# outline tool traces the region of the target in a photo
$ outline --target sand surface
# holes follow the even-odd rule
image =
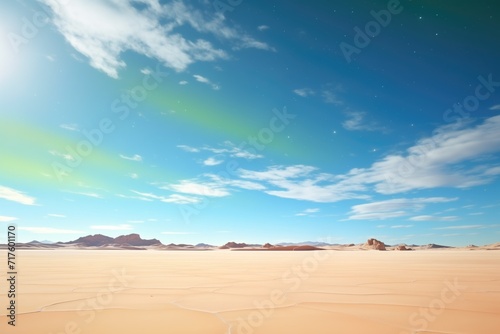
[[[6,308],[8,301],[5,293],[0,293],[0,333],[52,334],[114,334],[160,333],[247,334],[363,333],[398,334],[498,334],[500,326],[500,251],[450,251],[384,252],[370,251],[352,252],[330,251],[295,252],[242,252],[226,251],[194,252],[57,250],[53,251],[18,251],[18,286],[16,327],[7,326]],[[5,271],[1,277],[2,289],[7,290]]]

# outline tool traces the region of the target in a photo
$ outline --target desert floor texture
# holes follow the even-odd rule
[[[135,334],[139,333],[256,334],[298,333],[330,334],[334,333],[409,334],[498,334],[500,326],[500,251],[433,250],[408,252],[346,251],[277,252],[199,251],[157,251],[27,250],[18,252],[17,315],[15,328],[7,325],[7,295],[0,293],[0,333],[53,334]],[[2,288],[7,289],[6,274],[2,273]]]

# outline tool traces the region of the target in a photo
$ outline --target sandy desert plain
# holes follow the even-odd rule
[[[272,252],[220,250],[207,251],[101,250],[60,249],[54,250],[18,250],[17,303],[16,327],[9,326],[6,307],[9,302],[5,292],[1,293],[0,334],[97,334],[104,333],[135,334],[139,333],[268,334],[284,333],[295,334],[367,333],[382,334],[498,334],[500,326],[500,251],[483,249],[435,249],[406,252],[394,251],[344,251],[337,249],[299,252],[293,251]],[[6,274],[2,273],[2,289],[7,290]]]

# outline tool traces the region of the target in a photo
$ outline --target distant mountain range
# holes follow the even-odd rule
[[[163,245],[160,241],[156,239],[146,240],[141,238],[139,234],[134,234],[124,235],[114,238],[99,234],[94,235],[90,235],[76,239],[76,240],[60,244],[77,244],[89,247],[92,247],[108,245],[131,246],[142,246]]]
[[[274,251],[286,250],[299,251],[327,249],[344,250],[418,250],[455,248],[453,247],[434,244],[420,245],[408,245],[402,244],[393,246],[387,245],[382,242],[375,239],[369,239],[365,244],[332,244],[324,242],[318,242],[308,241],[297,243],[290,243],[284,242],[273,245],[269,243],[263,244],[253,244],[239,243],[231,241],[221,246],[215,246],[204,243],[200,243],[195,245],[185,244],[177,244],[171,243],[166,245],[157,239],[142,239],[140,235],[135,234],[122,235],[115,238],[99,234],[85,236],[69,242],[33,241],[26,243],[19,243],[18,247],[22,249],[76,249],[118,249],[141,250],[151,249],[160,250],[198,250],[202,251],[219,249],[234,250],[243,250]],[[473,245],[462,247],[472,250],[483,249],[496,250],[500,250],[500,243],[480,247]]]

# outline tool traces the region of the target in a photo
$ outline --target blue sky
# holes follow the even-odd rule
[[[499,7],[493,0],[457,7],[440,2],[390,1],[310,1],[306,6],[297,1],[106,1],[22,0],[0,4],[0,128],[2,134],[0,176],[0,225],[17,224],[20,241],[42,240],[69,241],[84,235],[100,233],[111,236],[133,233],[167,243],[288,242],[327,240],[340,243],[361,242],[372,236],[389,243],[487,244],[499,241],[500,108]]]

